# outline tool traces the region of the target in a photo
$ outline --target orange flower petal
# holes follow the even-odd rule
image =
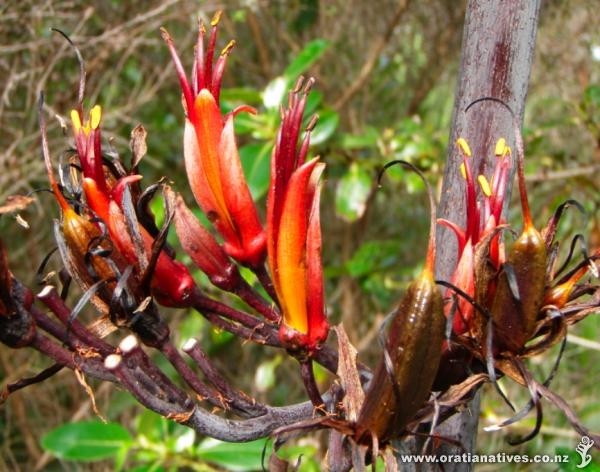
[[[297,169],[290,179],[285,197],[278,236],[275,276],[279,279],[280,299],[282,305],[285,324],[304,334],[308,334],[308,329],[306,281],[306,263],[305,259],[308,215],[308,187],[311,175],[318,161],[313,159]]]
[[[266,248],[266,235],[259,220],[257,212],[243,172],[234,134],[233,121],[233,116],[229,116],[226,121],[219,145],[220,167],[220,181],[227,184],[223,186],[223,195],[228,210],[235,225],[241,241],[241,253],[236,258],[241,261],[257,266],[263,262]]]

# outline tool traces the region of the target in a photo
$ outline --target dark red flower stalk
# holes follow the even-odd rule
[[[319,209],[319,180],[324,167],[316,158],[306,162],[311,131],[317,119],[310,121],[300,147],[298,142],[307,95],[313,83],[312,78],[301,93],[302,80],[290,94],[289,106],[283,113],[283,118],[272,157],[271,166],[271,179],[268,197],[267,220],[268,256],[274,284],[283,312],[283,319],[280,329],[280,337],[287,346],[314,348],[326,339],[328,332],[328,324],[325,316],[321,254],[321,239]]]
[[[171,38],[166,30],[161,31],[171,53],[183,94],[186,117],[184,135],[184,154],[186,170],[190,186],[197,202],[224,239],[223,249],[232,257],[244,265],[255,268],[263,264],[266,254],[266,235],[259,220],[242,168],[234,135],[233,117],[241,111],[256,113],[251,107],[241,107],[226,115],[222,115],[219,106],[219,99],[222,77],[226,61],[234,42],[230,42],[219,56],[213,68],[216,41],[220,12],[214,16],[207,50],[204,54],[204,26],[200,25],[191,84],[188,80]]]

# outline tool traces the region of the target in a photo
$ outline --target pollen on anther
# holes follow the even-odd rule
[[[506,151],[506,141],[504,138],[500,138],[497,142],[495,148],[495,154],[497,157],[501,157],[505,155]]]
[[[231,40],[223,49],[220,54],[222,56],[224,56],[230,53],[233,48],[236,44],[236,42],[235,40]]]
[[[479,175],[478,177],[478,181],[483,192],[489,198],[492,194],[491,187],[488,181],[484,175]]]
[[[99,126],[101,118],[101,109],[100,105],[96,105],[91,109],[90,114],[90,121],[91,129],[96,130]]]
[[[222,11],[220,10],[216,12],[211,21],[211,26],[213,27],[217,26],[220,21],[222,15]]]
[[[79,114],[77,110],[73,109],[70,113],[71,120],[74,128],[77,133],[81,128],[82,127],[80,118]]]
[[[460,166],[460,171],[463,178],[464,179],[466,180],[467,179],[466,168],[464,163],[463,162]]]
[[[463,137],[457,139],[456,143],[464,154],[468,157],[472,157],[472,153],[470,148],[467,142]]]

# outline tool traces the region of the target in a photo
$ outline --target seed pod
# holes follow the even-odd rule
[[[390,438],[402,429],[428,397],[439,365],[445,326],[442,297],[432,277],[424,273],[411,284],[401,301],[391,325],[387,346],[393,370],[393,380],[388,372],[384,360],[381,361],[371,382],[357,422],[357,440],[368,441],[371,434],[383,441]]]
[[[491,311],[494,328],[494,346],[501,351],[508,350],[514,353],[518,353],[533,333],[539,310],[541,306],[544,294],[546,265],[546,245],[540,234],[534,227],[527,227],[515,242],[508,256],[504,271],[500,275]],[[507,266],[511,268],[514,276],[507,272]]]
[[[440,361],[446,321],[443,312],[443,302],[441,294],[433,279],[435,255],[435,201],[430,187],[418,169],[402,161],[395,161],[385,166],[384,170],[395,163],[400,163],[416,171],[426,184],[431,206],[431,223],[428,252],[424,269],[418,278],[410,284],[395,313],[391,325],[384,355],[378,366],[370,385],[357,421],[356,430],[356,439],[363,442],[369,441],[373,435],[381,442],[390,439],[400,432],[428,398]]]
[[[524,146],[519,126],[513,113],[517,158],[517,167],[519,188],[524,224],[523,232],[513,245],[503,269],[499,277],[498,284],[492,305],[491,313],[494,329],[494,345],[499,351],[507,350],[517,354],[522,349],[533,333],[539,310],[543,301],[545,285],[547,261],[547,252],[545,240],[533,225],[527,195],[524,174]]]

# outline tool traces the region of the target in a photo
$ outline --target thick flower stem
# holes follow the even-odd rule
[[[80,370],[96,378],[113,382],[117,381],[113,375],[106,371],[97,358],[84,358],[76,356],[72,352],[67,350],[53,342],[44,335],[37,333],[32,341],[31,346],[57,363],[65,366],[72,370]]]
[[[278,340],[274,340],[270,337],[266,338],[258,335],[255,330],[243,326],[229,320],[216,313],[206,310],[197,310],[214,326],[219,329],[226,331],[245,341],[251,341],[259,344],[280,347]]]
[[[119,345],[119,349],[127,365],[133,366],[137,366],[141,369],[148,375],[149,379],[159,386],[161,390],[165,392],[168,401],[184,405],[189,402],[189,398],[187,394],[175,385],[145,353],[141,347],[138,340],[133,334],[123,339]]]
[[[104,356],[108,355],[114,352],[114,347],[96,337],[81,323],[75,319],[71,319],[71,311],[60,297],[53,286],[46,286],[37,296],[60,320],[67,328],[67,333],[71,332],[84,343],[97,350]]]
[[[113,374],[120,382],[142,405],[163,416],[181,421],[186,420],[192,413],[195,407],[191,401],[183,407],[165,401],[146,390],[142,387],[134,373],[123,364],[121,356],[117,355],[111,355],[106,358],[104,364],[105,368]]]
[[[262,264],[258,266],[251,269],[258,279],[264,289],[278,307],[280,308],[280,304],[270,275],[267,270],[265,264]]]
[[[166,341],[158,348],[164,356],[165,356],[188,385],[188,386],[194,390],[201,400],[206,400],[215,406],[225,409],[228,409],[226,401],[213,389],[200,380],[193,370],[188,365],[175,347],[170,341]]]
[[[241,280],[239,284],[232,291],[251,307],[267,319],[276,323],[280,321],[281,317],[274,305],[269,306],[268,302],[253,289],[248,283],[243,280]]]
[[[302,379],[307,393],[314,407],[318,409],[324,409],[325,407],[324,401],[319,391],[314,374],[312,360],[308,359],[299,360]]]
[[[234,389],[215,367],[201,348],[197,340],[192,338],[185,343],[182,349],[187,354],[193,359],[211,385],[213,385],[226,400],[232,408],[249,417],[256,417],[266,413],[267,411],[266,407],[254,399],[249,397],[244,393],[238,390]]]
[[[50,318],[40,310],[34,306],[32,306],[30,311],[35,322],[38,327],[45,331],[56,339],[60,341],[65,345],[73,345],[75,340],[73,335],[70,340],[64,327],[57,322]]]

